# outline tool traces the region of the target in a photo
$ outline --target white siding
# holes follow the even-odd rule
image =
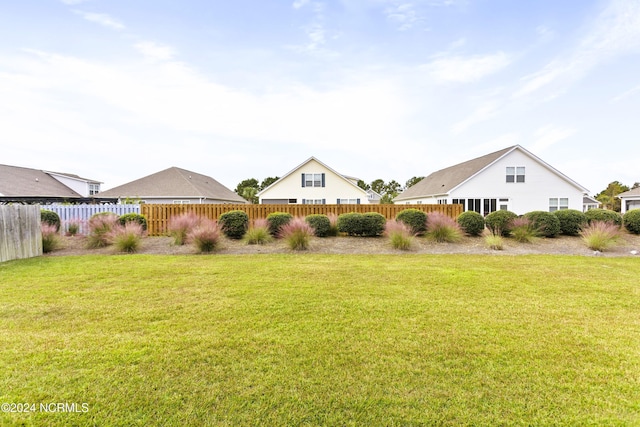
[[[522,214],[536,210],[549,211],[549,198],[569,198],[568,208],[582,211],[584,192],[539,162],[516,149],[450,193],[449,200],[472,198],[476,199],[495,198],[502,198],[509,199],[509,210],[517,214]],[[525,183],[506,183],[506,167],[525,167]]]
[[[311,160],[289,174],[262,192],[259,197],[262,204],[264,200],[284,199],[285,200],[296,199],[296,204],[302,204],[304,200],[325,200],[327,204],[336,204],[338,199],[360,199],[360,203],[364,204],[368,203],[368,196],[366,191],[354,185],[349,181],[321,164],[313,159]],[[302,174],[321,174],[325,173],[325,187],[302,187]]]

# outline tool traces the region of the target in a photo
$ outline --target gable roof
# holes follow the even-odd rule
[[[438,195],[444,195],[449,193],[498,161],[512,152],[518,150],[530,157],[561,178],[570,183],[584,192],[587,193],[586,189],[552,167],[519,145],[515,145],[444,169],[434,172],[425,178],[406,190],[393,200],[399,201],[403,200]]]
[[[617,195],[616,197],[620,198],[621,196],[622,198],[629,197],[640,197],[640,187],[636,187],[638,188],[632,189],[630,190]]]
[[[211,177],[175,167],[166,169],[111,189],[98,193],[102,197],[118,197],[122,198],[129,197],[152,198],[196,198],[218,200],[234,203],[247,203],[244,199]]]
[[[102,184],[102,182],[94,180],[81,177],[75,174],[65,173],[61,172],[45,171],[47,174],[51,175],[55,175],[84,182],[95,184]]]
[[[0,165],[0,196],[17,197],[45,197],[68,198],[82,198],[82,196],[45,172],[41,170],[7,165]]]
[[[360,190],[364,195],[369,195],[365,190],[358,186],[353,182],[358,180],[358,178],[348,176],[341,174],[330,167],[313,156],[312,156],[306,160],[284,175],[270,185],[256,194],[259,196],[266,191],[297,171],[298,170],[310,162],[314,161],[318,163],[348,183],[352,186]]]

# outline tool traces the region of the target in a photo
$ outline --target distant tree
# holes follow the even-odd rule
[[[640,187],[640,182],[635,182],[632,187],[631,189],[635,189],[639,187]]]
[[[602,203],[603,207],[606,209],[612,210],[617,212],[621,212],[621,203],[620,199],[615,196],[626,191],[629,191],[629,187],[622,184],[618,181],[612,181],[607,187],[607,188],[595,196],[595,199]]]
[[[363,181],[364,180],[358,180],[357,184],[358,186],[359,187],[366,191],[371,189],[371,186]]]
[[[421,181],[421,180],[425,178],[424,176],[418,177],[414,176],[407,181],[405,185],[405,189],[408,188],[409,188]]]
[[[393,198],[396,197],[390,194],[384,194],[381,198],[379,203],[382,204],[393,204]]]
[[[397,181],[393,180],[386,184],[385,183],[384,190],[385,194],[389,194],[394,196],[392,197],[396,197],[402,189],[402,186]]]
[[[258,201],[256,195],[259,190],[259,186],[258,179],[253,178],[243,180],[239,183],[234,191],[246,200],[252,203],[257,203]]]
[[[277,177],[268,177],[264,179],[263,180],[260,185],[259,188],[260,191],[263,190],[272,184],[280,178],[276,176]]]
[[[370,189],[381,195],[383,195],[385,191],[385,184],[384,180],[380,179],[375,179],[377,180],[372,181],[370,185]]]

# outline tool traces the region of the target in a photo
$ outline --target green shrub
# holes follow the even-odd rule
[[[396,217],[396,221],[400,221],[409,227],[410,232],[415,235],[421,235],[425,233],[427,224],[427,215],[424,211],[413,208],[409,208],[411,209],[406,209],[398,213]]]
[[[485,219],[485,223],[487,227],[494,235],[498,234],[502,236],[509,236],[510,232],[510,224],[513,219],[517,218],[516,214],[510,211],[506,210],[498,210],[487,215]]]
[[[384,231],[386,222],[386,218],[382,214],[375,212],[368,212],[363,214],[363,236],[369,237],[373,237],[382,235]]]
[[[538,235],[551,238],[557,236],[561,231],[560,221],[553,213],[545,211],[533,211],[525,214],[524,216],[531,221],[531,225]]]
[[[564,235],[573,236],[579,235],[580,231],[587,223],[587,218],[583,212],[572,209],[565,209],[561,210],[558,210],[552,213],[558,218],[560,225],[560,233]]]
[[[636,234],[640,234],[640,209],[634,209],[636,210],[631,210],[625,213],[623,217],[623,223],[625,228],[631,233]]]
[[[460,226],[465,233],[471,236],[478,236],[482,233],[485,228],[485,222],[484,218],[481,214],[474,211],[467,211],[462,213],[458,216],[457,221]]]
[[[140,214],[134,213],[130,213],[122,215],[118,218],[119,225],[125,226],[129,222],[134,222],[139,224],[142,228],[143,232],[147,230],[147,220],[145,216]]]
[[[622,227],[622,216],[618,213],[614,211],[602,209],[592,209],[585,212],[585,215],[589,224],[595,221],[606,222],[614,224]]]
[[[267,220],[270,234],[275,237],[278,237],[281,227],[289,223],[293,218],[292,214],[281,212],[275,212],[267,215]]]
[[[331,224],[330,220],[328,216],[323,214],[314,214],[306,216],[305,221],[313,228],[315,236],[320,237],[325,237],[329,236],[331,229]]]
[[[61,221],[59,215],[55,212],[48,210],[41,209],[41,222],[43,222],[51,225],[56,227],[56,231],[60,231]]]
[[[381,214],[374,212],[368,212],[363,214],[352,212],[350,213],[342,214],[338,216],[337,225],[338,231],[352,236],[373,237],[381,235],[384,231],[386,222],[386,218]]]
[[[235,210],[224,213],[220,216],[218,221],[225,236],[229,238],[238,240],[243,238],[249,226],[249,218],[246,212],[239,210]]]

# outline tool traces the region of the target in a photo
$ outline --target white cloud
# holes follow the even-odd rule
[[[398,25],[398,30],[403,31],[411,29],[420,19],[415,9],[414,4],[410,3],[401,3],[388,8],[385,11],[386,17]]]
[[[75,5],[87,2],[88,0],[60,0],[63,4],[70,5]]]
[[[640,86],[637,86],[619,95],[612,98],[611,102],[617,102],[622,100],[626,98],[639,91],[640,91]]]
[[[508,66],[511,62],[511,58],[506,54],[502,52],[489,55],[476,55],[468,57],[458,56],[443,57],[434,60],[423,67],[428,73],[433,78],[440,82],[448,82],[467,83],[477,81],[488,75],[495,73]]]
[[[593,68],[615,56],[640,52],[640,2],[623,0],[612,0],[608,8],[603,11],[579,45],[574,51],[557,58],[548,63],[542,70],[524,77],[521,86],[514,94],[515,98],[529,95],[549,86],[551,91],[557,91],[559,87],[566,87],[579,79]]]
[[[111,29],[119,31],[125,29],[124,24],[114,19],[107,14],[87,12],[76,10],[74,10],[74,14],[75,13],[81,16],[86,20],[90,21]]]
[[[292,5],[293,8],[295,9],[299,9],[303,7],[309,3],[309,0],[296,0]]]
[[[542,152],[551,146],[574,135],[578,131],[575,129],[557,127],[550,125],[538,129],[535,133],[536,140],[530,146],[532,152]]]
[[[498,111],[498,104],[494,101],[488,101],[483,105],[472,112],[469,116],[462,120],[454,124],[451,130],[455,135],[459,134],[463,132],[471,126],[476,124],[487,120],[497,115]]]
[[[175,54],[175,50],[170,46],[166,45],[162,45],[154,42],[148,41],[141,41],[133,46],[148,59],[157,60],[169,60],[173,58]]]

